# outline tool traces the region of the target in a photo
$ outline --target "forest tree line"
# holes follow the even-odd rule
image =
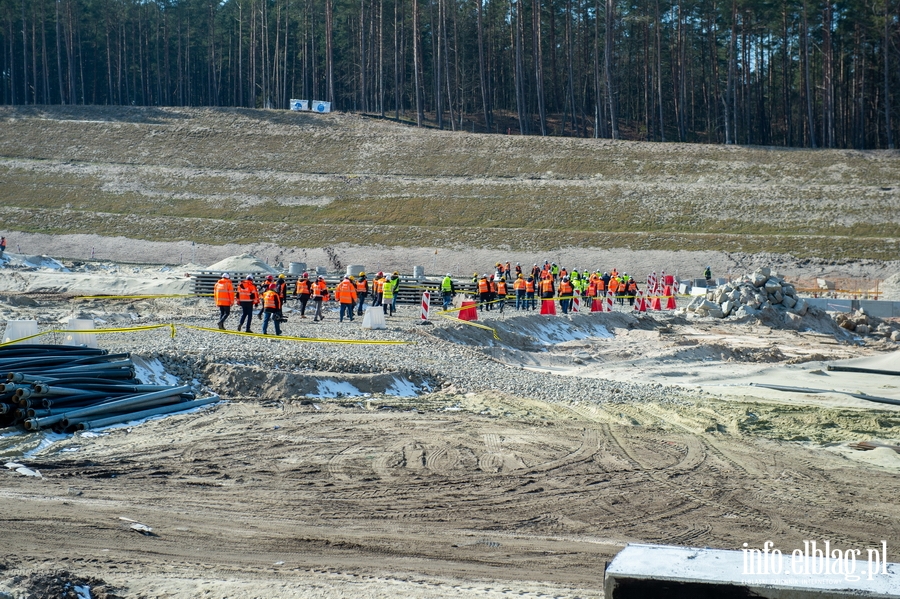
[[[900,101],[900,0],[846,0],[834,3],[803,0],[571,0],[0,0],[0,85],[4,104],[72,104],[162,106],[232,106],[285,109],[291,98],[331,101],[335,110],[364,112],[441,128],[507,133],[809,147],[893,148],[899,132],[896,108]]]

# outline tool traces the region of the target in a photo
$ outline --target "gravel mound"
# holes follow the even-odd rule
[[[278,271],[270,266],[262,260],[250,254],[242,254],[240,255],[228,257],[207,267],[207,270],[227,272],[263,272],[275,274]]]

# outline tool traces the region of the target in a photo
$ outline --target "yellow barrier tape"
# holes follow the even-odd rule
[[[4,343],[0,343],[0,347],[4,347],[39,337],[53,331],[44,331],[46,332],[41,332],[37,334],[10,341]]]
[[[465,324],[483,329],[491,331],[495,340],[500,340],[496,330],[490,327],[469,321],[463,320],[453,316],[449,316],[441,314],[442,317],[455,321],[462,324]]]
[[[168,324],[150,325],[134,327],[107,329],[80,329],[76,330],[60,329],[53,329],[41,332],[37,334],[0,344],[0,347],[2,347],[25,341],[48,334],[66,334],[70,333],[85,334],[99,334],[118,333],[133,332],[163,328],[167,327],[171,329],[171,337],[175,338],[175,325],[166,323]]]
[[[282,335],[272,335],[257,333],[248,333],[244,332],[223,330],[206,327],[202,327],[190,325],[178,325],[186,328],[209,332],[251,337],[257,337],[269,339],[287,340],[311,342],[324,343],[351,344],[399,345],[411,343],[407,341],[389,340],[361,340],[339,339],[307,338]]]

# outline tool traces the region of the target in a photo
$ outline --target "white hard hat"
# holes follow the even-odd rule
[[[222,274],[222,278],[229,279],[230,279],[229,273],[226,272]]]
[[[451,273],[447,273],[446,275],[447,277],[451,277]]]

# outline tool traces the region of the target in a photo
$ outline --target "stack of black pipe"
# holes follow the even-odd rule
[[[100,422],[104,425],[141,417],[153,409],[178,404],[177,410],[194,407],[185,403],[195,399],[188,386],[145,385],[135,378],[135,370],[129,354],[111,354],[106,350],[74,346],[31,344],[14,344],[0,348],[0,381],[5,380],[0,386],[0,427],[22,426],[29,431],[51,429],[59,432],[90,428]]]

